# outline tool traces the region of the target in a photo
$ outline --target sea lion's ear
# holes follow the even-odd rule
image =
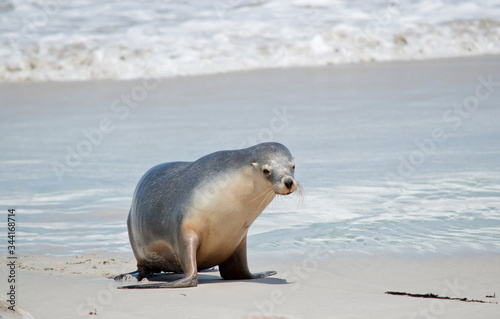
[[[259,168],[259,164],[255,162],[250,165],[254,166],[252,167]]]

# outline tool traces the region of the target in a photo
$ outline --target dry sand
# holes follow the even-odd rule
[[[37,318],[153,318],[240,318],[264,316],[286,318],[498,318],[500,311],[499,298],[485,297],[500,293],[500,255],[436,256],[417,257],[405,256],[330,256],[326,259],[321,256],[299,256],[279,258],[275,256],[249,256],[253,271],[278,270],[278,275],[264,279],[247,281],[223,281],[216,271],[200,273],[200,285],[195,288],[146,290],[120,290],[115,288],[124,284],[115,282],[110,278],[117,274],[135,269],[133,257],[129,255],[118,255],[89,254],[75,257],[32,256],[19,257],[17,304]],[[480,303],[386,295],[385,291],[401,291],[413,293],[432,293],[444,296],[483,300],[489,303]],[[0,276],[5,279],[8,273],[3,266]]]

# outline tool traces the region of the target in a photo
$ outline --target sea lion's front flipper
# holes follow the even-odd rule
[[[196,253],[199,243],[199,237],[193,230],[184,230],[182,236],[183,247],[182,258],[182,263],[185,277],[171,282],[166,282],[143,284],[124,286],[118,287],[118,289],[141,289],[164,288],[196,287],[198,283],[197,268]]]
[[[219,265],[219,271],[222,278],[227,280],[250,279],[256,279],[271,276],[276,274],[275,270],[261,273],[252,274],[249,270],[247,261],[246,242],[246,235],[234,253],[225,261]]]

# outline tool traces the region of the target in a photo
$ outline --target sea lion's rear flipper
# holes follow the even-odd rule
[[[234,253],[225,261],[219,265],[219,271],[222,278],[228,280],[253,279],[263,278],[274,275],[278,272],[274,271],[269,271],[260,273],[252,274],[248,268],[246,246],[246,235]]]
[[[196,287],[197,285],[197,279],[184,277],[186,278],[184,278],[171,282],[164,282],[156,283],[142,284],[123,286],[117,288],[119,289],[146,289],[169,288],[175,288]]]
[[[263,278],[275,275],[278,273],[275,271],[265,271],[267,272],[256,273],[252,274],[252,275],[254,279]]]

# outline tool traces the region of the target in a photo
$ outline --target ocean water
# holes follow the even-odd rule
[[[438,60],[425,62],[382,63],[276,70],[266,70],[189,78],[165,79],[126,115],[112,108],[114,101],[140,87],[143,81],[124,81],[3,84],[0,102],[0,208],[17,208],[17,249],[20,254],[75,255],[90,251],[129,252],[126,218],[135,186],[142,175],[151,167],[159,163],[182,160],[190,161],[214,151],[246,147],[258,142],[273,140],[285,144],[296,158],[296,178],[303,185],[304,193],[276,198],[250,228],[248,245],[251,253],[274,253],[307,252],[320,246],[335,252],[375,253],[379,252],[414,253],[500,252],[500,61],[495,57]],[[110,133],[94,133],[104,118],[114,127]],[[0,227],[7,227],[3,216]],[[495,84],[487,89],[485,81]]]
[[[316,0],[312,1],[256,0],[164,1],[30,0],[0,0],[0,81],[25,81],[111,79],[128,79],[146,77],[152,73],[163,77],[185,75],[211,74],[229,71],[298,66],[319,66],[363,62],[426,59],[492,54],[500,54],[500,2],[493,0],[474,1],[456,0],[388,1]]]

